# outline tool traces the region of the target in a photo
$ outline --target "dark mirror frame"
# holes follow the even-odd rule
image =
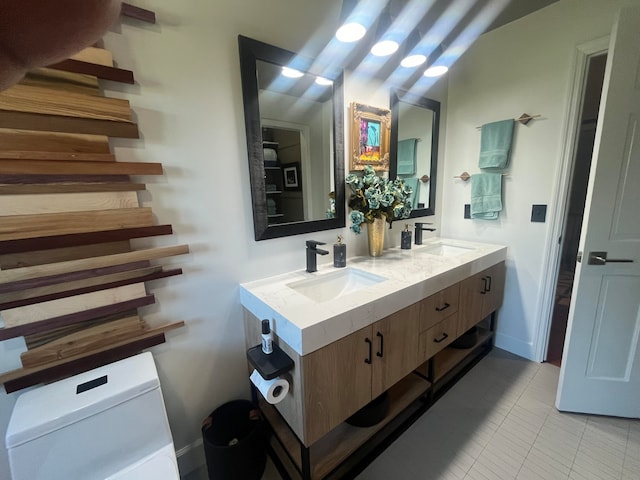
[[[240,35],[238,37],[241,76],[247,144],[255,237],[256,241],[345,227],[345,180],[343,130],[343,76],[342,71],[333,76],[322,73],[325,77],[333,81],[333,157],[335,204],[336,212],[334,218],[278,224],[268,224],[264,165],[263,156],[262,133],[258,96],[258,82],[255,61],[260,60],[283,66],[296,62],[296,69],[300,64],[311,65],[311,61],[303,59],[295,53]],[[327,195],[327,208],[329,205],[329,199]]]
[[[430,216],[435,214],[437,174],[438,150],[440,115],[440,102],[425,97],[421,97],[399,89],[392,89],[390,95],[390,102],[392,114],[391,123],[390,165],[389,174],[389,179],[396,179],[397,173],[398,134],[399,122],[399,102],[407,103],[412,105],[430,110],[434,112],[432,132],[431,157],[429,186],[429,206],[425,208],[419,208],[412,210],[409,218],[414,218],[424,216]]]

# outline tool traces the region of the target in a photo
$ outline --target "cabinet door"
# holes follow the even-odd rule
[[[420,304],[416,303],[377,322],[373,325],[374,353],[373,369],[371,387],[371,393],[372,399],[377,397],[412,371],[418,364],[419,320]]]
[[[500,263],[488,269],[484,272],[487,280],[487,291],[484,297],[483,304],[483,318],[487,316],[500,307],[502,303],[505,281],[506,268],[504,262]]]
[[[372,365],[367,361],[375,359],[375,342],[372,337],[372,327],[369,326],[307,355],[302,357],[302,369],[304,377],[304,394],[305,444],[310,445],[334,428],[371,400],[371,379]],[[368,356],[371,348],[371,358]]]
[[[457,336],[461,335],[476,324],[483,319],[484,297],[483,291],[485,290],[486,280],[484,277],[484,271],[466,279],[460,283],[459,316],[459,322]]]

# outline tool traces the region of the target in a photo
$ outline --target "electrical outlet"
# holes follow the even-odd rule
[[[464,207],[464,217],[465,219],[469,219],[471,218],[470,213],[470,204],[465,204]]]
[[[538,205],[534,204],[533,206],[532,204],[531,222],[535,222],[544,223],[546,219],[547,205]]]

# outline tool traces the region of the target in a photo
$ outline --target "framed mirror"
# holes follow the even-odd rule
[[[440,115],[440,102],[424,97],[417,96],[402,90],[392,90],[390,101],[392,114],[391,123],[390,165],[389,173],[391,178],[400,177],[413,188],[413,203],[410,218],[434,215],[435,209],[439,129]]]
[[[345,227],[344,196],[343,94],[342,87],[342,73],[314,72],[313,62],[294,53],[244,36],[238,36],[240,62],[255,238],[261,240]]]

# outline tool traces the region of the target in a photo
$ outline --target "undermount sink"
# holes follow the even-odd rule
[[[386,280],[386,278],[354,268],[347,268],[333,272],[324,274],[313,278],[297,281],[285,285],[315,302],[323,302],[335,299],[381,282]]]
[[[470,251],[475,249],[466,247],[444,243],[439,243],[434,245],[426,247],[425,249],[421,250],[422,253],[426,253],[434,255],[445,256],[454,256],[469,252]]]

